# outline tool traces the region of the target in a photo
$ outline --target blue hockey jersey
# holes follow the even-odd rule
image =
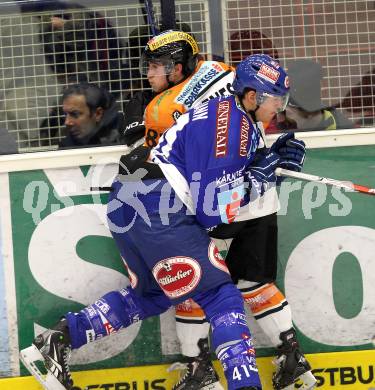
[[[253,124],[235,96],[214,99],[204,103],[180,117],[175,125],[162,135],[158,144],[151,152],[151,160],[159,165],[165,176],[190,213],[195,214],[199,222],[206,228],[211,228],[221,223],[230,223],[234,221],[244,196],[246,187],[245,176],[246,169],[253,159],[260,139],[260,131],[257,125]]]

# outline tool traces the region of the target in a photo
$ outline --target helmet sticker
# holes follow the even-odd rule
[[[284,82],[285,87],[288,88],[289,88],[289,78],[290,77],[286,76]]]
[[[274,84],[276,83],[279,78],[280,74],[280,72],[267,65],[263,63],[257,73],[257,75],[261,77]]]
[[[158,35],[159,36],[154,37],[148,42],[148,46],[151,51],[157,50],[159,48],[170,43],[178,41],[185,41],[189,43],[192,49],[193,55],[199,54],[199,49],[196,41],[191,35],[181,31],[172,31],[167,33]]]

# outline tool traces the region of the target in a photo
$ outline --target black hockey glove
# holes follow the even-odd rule
[[[289,132],[281,135],[274,143],[270,148],[270,152],[275,152],[280,156],[280,160],[278,164],[278,167],[295,171],[301,171],[304,163],[306,151],[305,148],[305,143],[301,140],[295,139],[293,132]]]
[[[121,138],[121,142],[129,146],[131,145],[140,139],[145,136],[145,126],[143,121],[133,121],[135,122],[127,123],[123,131]]]

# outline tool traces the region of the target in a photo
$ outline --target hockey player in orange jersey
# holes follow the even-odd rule
[[[173,125],[177,118],[191,108],[196,106],[212,97],[229,95],[233,77],[233,68],[221,62],[197,60],[197,56],[199,52],[198,45],[191,35],[180,31],[168,31],[153,38],[149,41],[141,58],[141,72],[147,76],[152,87],[155,76],[156,68],[160,71],[161,67],[155,67],[155,63],[162,64],[163,74],[167,81],[169,88],[157,95],[148,105],[145,111],[146,139],[146,144],[151,147],[155,146],[161,133]],[[174,45],[180,46],[171,56],[171,49]],[[174,67],[178,68],[177,72]]]
[[[296,376],[308,375],[306,389],[311,389],[315,382],[310,371],[310,367],[300,351],[293,326],[290,308],[285,297],[274,283],[277,269],[277,220],[276,213],[278,206],[276,191],[267,191],[260,201],[255,203],[253,207],[242,211],[242,221],[220,226],[211,232],[217,246],[228,251],[226,261],[232,276],[259,325],[278,350],[279,367],[275,376],[275,389],[282,389],[294,381]],[[141,72],[146,75],[154,91],[158,93],[146,107],[144,116],[145,134],[145,144],[153,148],[158,142],[160,135],[170,127],[180,115],[210,98],[230,94],[234,75],[233,68],[221,62],[198,60],[199,49],[197,43],[190,34],[179,31],[167,31],[151,39],[146,46],[140,62]],[[176,326],[182,354],[187,357],[186,371],[172,390],[209,389],[221,389],[209,357],[207,338],[209,327],[202,309],[191,299],[176,306]],[[292,367],[288,373],[285,369],[286,363]],[[220,253],[216,253],[215,257],[222,261]],[[179,363],[170,368],[180,368]],[[265,207],[258,207],[264,201]]]

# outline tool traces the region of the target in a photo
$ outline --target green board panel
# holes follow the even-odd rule
[[[294,319],[304,351],[309,353],[363,349],[369,349],[370,333],[375,321],[375,262],[370,259],[375,250],[375,197],[340,191],[321,184],[293,181],[287,178],[280,188],[281,209],[279,214],[279,269],[277,283],[286,294],[294,314]],[[89,167],[78,167],[71,170],[42,170],[9,174],[18,324],[19,348],[27,347],[41,327],[49,327],[65,312],[79,310],[113,286],[118,287],[128,282],[120,257],[105,225],[106,195],[94,196],[77,184],[84,183],[90,173]],[[128,366],[169,362],[176,358],[178,353],[176,337],[171,328],[172,314],[168,317],[149,319],[116,336],[110,341],[89,351],[76,359],[82,369]],[[375,148],[370,146],[310,150],[304,167],[307,172],[375,187]],[[76,187],[65,192],[59,188],[69,176]],[[274,351],[264,342],[257,352],[260,356],[269,355]]]

